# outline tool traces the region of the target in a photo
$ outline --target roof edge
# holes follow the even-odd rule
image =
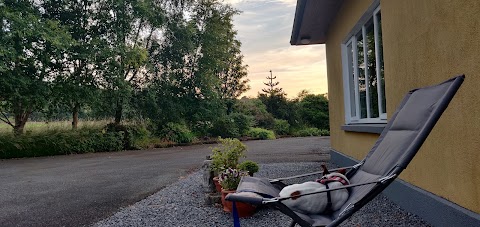
[[[290,42],[291,45],[299,45],[297,44],[296,43],[296,39],[297,41],[299,35],[301,26],[303,21],[303,17],[307,0],[297,0],[297,5],[295,13],[294,20],[291,37]]]

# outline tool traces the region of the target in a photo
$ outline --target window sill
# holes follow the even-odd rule
[[[354,124],[350,125],[342,125],[341,128],[342,130],[350,132],[361,132],[377,134],[381,134],[386,125],[387,124]]]

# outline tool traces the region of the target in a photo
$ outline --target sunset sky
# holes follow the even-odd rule
[[[283,88],[289,98],[295,97],[301,90],[306,89],[311,93],[318,94],[327,93],[327,86],[325,48],[324,45],[298,46],[291,46],[289,42],[292,30],[296,4],[296,0],[224,0],[242,13],[234,18],[234,25],[238,33],[237,37],[242,43],[242,51],[245,63],[249,65],[248,72],[248,77],[250,81],[251,90],[245,93],[246,96],[255,97],[259,91],[266,86],[262,83],[267,81],[266,77],[270,75],[269,71],[273,70],[273,75],[277,77],[277,81],[280,82],[279,86]]]

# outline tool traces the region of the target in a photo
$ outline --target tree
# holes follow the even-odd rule
[[[268,88],[262,89],[263,93],[258,95],[258,97],[267,107],[267,111],[272,114],[275,118],[284,119],[290,119],[291,108],[286,97],[286,94],[284,93],[282,88],[278,87],[279,82],[274,82],[277,76],[273,76],[271,69],[270,74],[267,78],[269,81],[266,83],[264,83]]]
[[[26,123],[33,111],[40,110],[47,102],[50,95],[51,83],[64,67],[63,63],[66,49],[71,45],[72,41],[70,36],[66,30],[57,22],[53,20],[42,18],[41,12],[34,1],[22,0],[8,0],[0,4],[0,21],[2,21],[2,26],[0,30],[0,54],[2,57],[0,64],[0,110],[2,114],[0,120],[12,126],[15,134],[22,134]],[[8,113],[12,113],[14,118],[14,123],[11,122]]]
[[[272,70],[270,70],[270,76],[265,77],[270,81],[266,82],[263,83],[268,87],[264,89],[261,90],[266,94],[270,96],[270,97],[282,94],[284,94],[282,88],[275,87],[279,85],[279,82],[272,82],[278,77],[274,76],[273,75]]]
[[[176,0],[172,1],[154,0],[70,0],[8,0],[1,3],[0,64],[0,108],[2,115],[0,119],[21,132],[29,116],[34,112],[37,119],[44,118],[45,114],[65,118],[67,113],[71,114],[73,128],[77,127],[80,115],[88,112],[89,116],[98,117],[114,116],[115,123],[119,124],[123,118],[148,117],[160,124],[170,121],[187,123],[191,126],[199,123],[212,122],[215,118],[231,111],[233,104],[240,95],[248,89],[247,69],[240,50],[241,44],[237,38],[231,18],[239,12],[217,0]]]
[[[117,125],[121,122],[125,106],[131,97],[134,89],[140,87],[141,77],[142,75],[141,71],[147,71],[145,68],[149,60],[147,46],[153,30],[151,26],[160,26],[163,22],[164,12],[157,1],[149,0],[142,1],[140,0],[133,1],[119,0],[109,1],[106,0],[97,2],[99,9],[97,14],[98,22],[96,28],[101,34],[102,39],[105,43],[105,49],[103,50],[107,64],[102,75],[102,88],[110,91],[111,102],[114,106],[114,121]],[[145,38],[141,33],[145,30],[150,30],[150,34]]]
[[[329,118],[328,99],[323,95],[306,94],[303,98],[300,99],[299,103],[299,108],[301,117],[305,124],[321,129],[329,129]]]
[[[260,127],[267,128],[273,128],[274,124],[274,118],[271,113],[268,112],[266,106],[261,100],[256,98],[251,98],[243,97],[237,101],[234,107],[235,112],[240,113],[246,115],[253,116],[255,120],[255,124]]]
[[[203,77],[213,77],[212,80],[216,83],[215,87],[217,88],[220,98],[225,104],[227,108],[227,114],[231,113],[235,99],[249,89],[247,75],[247,66],[243,64],[243,56],[240,50],[241,42],[235,38],[237,33],[234,29],[232,20],[234,15],[240,13],[229,6],[220,4],[216,1],[208,1],[202,1],[201,6],[196,8],[196,19],[200,29],[200,47],[201,55],[199,59],[199,75]]]
[[[201,89],[196,86],[197,78],[195,78],[195,72],[197,68],[198,51],[197,40],[197,32],[195,24],[191,21],[187,21],[184,17],[183,12],[179,11],[169,15],[164,33],[164,40],[159,49],[161,50],[156,55],[157,61],[154,66],[155,74],[152,84],[149,88],[150,92],[154,92],[154,99],[160,115],[152,116],[153,119],[157,120],[159,125],[167,123],[169,121],[180,121],[181,118],[191,122],[195,114],[193,111],[197,111],[197,114],[201,113],[205,107],[199,106],[200,102],[207,97],[206,93],[206,89]]]
[[[206,0],[204,1],[197,1],[186,10],[173,10],[169,12],[165,30],[163,32],[163,43],[159,46],[158,51],[153,53],[157,61],[153,66],[155,77],[149,92],[155,92],[158,109],[164,113],[165,117],[161,116],[156,117],[165,120],[174,116],[181,117],[191,125],[200,122],[211,121],[218,117],[223,103],[235,98],[248,87],[246,79],[246,67],[242,63],[243,57],[240,53],[240,43],[235,38],[236,33],[233,29],[232,18],[237,12],[231,8],[223,5],[215,0]],[[191,13],[186,16],[186,11]]]
[[[97,69],[103,64],[96,57],[99,52],[98,45],[100,41],[100,35],[95,30],[93,25],[99,22],[94,17],[96,12],[94,0],[71,1],[53,0],[45,0],[42,5],[45,12],[43,16],[46,18],[59,21],[68,31],[75,41],[74,45],[71,45],[67,52],[65,64],[66,64],[65,70],[55,79],[53,89],[52,99],[50,105],[56,106],[65,107],[72,113],[72,128],[77,129],[79,118],[79,113],[82,107],[93,100],[97,94],[96,90],[97,84],[96,78],[101,70]]]

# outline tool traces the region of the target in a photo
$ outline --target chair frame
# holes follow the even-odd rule
[[[325,226],[337,226],[373,199],[392,183],[408,165],[423,144],[429,134],[440,117],[443,113],[463,82],[465,77],[464,75],[460,75],[437,85],[426,87],[425,88],[435,87],[447,83],[451,83],[448,87],[443,96],[438,99],[435,103],[436,107],[425,121],[422,128],[418,132],[416,136],[404,151],[401,161],[397,163],[377,180],[352,184],[338,188],[321,190],[294,196],[297,197],[343,189],[349,189],[370,184],[376,184],[367,193],[353,204],[351,203],[346,206],[331,223]],[[280,201],[292,198],[293,197],[258,198],[244,197],[233,194],[229,194],[225,200],[242,202],[260,205],[261,204],[272,206],[278,209],[283,213],[291,217],[292,221],[291,226],[298,224],[304,227],[309,227],[313,225],[302,218]],[[412,89],[404,98],[399,107],[387,124],[384,130],[371,150],[361,162],[353,166],[328,170],[333,172],[342,169],[349,169],[345,176],[349,179],[354,176],[372,154],[377,151],[377,147],[383,140],[387,134],[400,111],[406,104],[413,93],[424,88]],[[288,177],[268,180],[272,185],[280,189],[286,186],[282,181],[301,177],[305,177],[323,173],[323,171],[309,173]]]

